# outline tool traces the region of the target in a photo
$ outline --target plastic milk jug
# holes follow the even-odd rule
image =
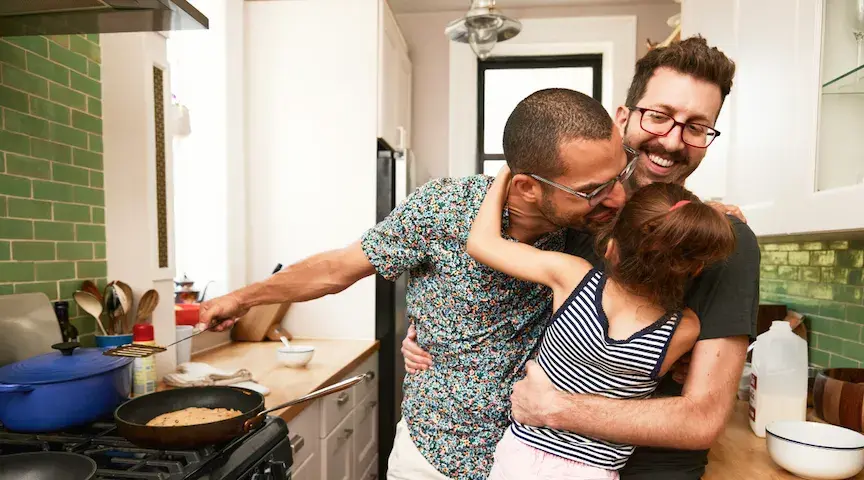
[[[808,379],[808,353],[806,341],[792,331],[789,323],[785,321],[774,321],[768,331],[758,336],[753,350],[752,369],[750,382],[749,415],[751,429],[758,437],[766,437],[766,426],[776,421],[793,420],[804,421],[806,417],[806,410]]]

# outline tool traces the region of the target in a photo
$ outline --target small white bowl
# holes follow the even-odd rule
[[[786,470],[800,477],[817,480],[841,480],[856,476],[864,467],[864,435],[852,430],[837,426],[814,422],[794,421],[778,421],[766,426],[767,438],[767,449],[770,456],[775,463]]]
[[[277,359],[285,366],[295,368],[305,367],[311,360],[314,354],[315,348],[312,346],[292,345],[289,347],[280,347],[277,352]]]

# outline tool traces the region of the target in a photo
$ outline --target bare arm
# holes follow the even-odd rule
[[[588,395],[572,395],[557,391],[537,364],[530,364],[526,378],[515,385],[512,398],[514,418],[522,423],[559,429],[616,442],[647,446],[700,450],[709,448],[722,431],[733,406],[746,352],[747,338],[742,336],[698,341],[693,350],[690,370],[681,396],[641,400],[620,400]]]

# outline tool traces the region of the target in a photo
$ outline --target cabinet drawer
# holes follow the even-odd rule
[[[355,404],[356,386],[354,386],[341,392],[335,393],[320,399],[321,405],[321,413],[320,438],[326,438],[332,433],[338,424],[344,420],[353,409]]]
[[[331,434],[322,441],[321,450],[323,480],[353,480],[353,465],[354,461],[353,444],[354,425],[353,424],[353,415],[350,415],[339,423]]]
[[[355,472],[364,472],[368,467],[378,453],[377,434],[378,399],[377,388],[366,397],[358,402],[353,415],[354,419],[355,431],[353,436],[354,442]]]
[[[308,457],[307,456],[307,461],[301,465],[296,464],[292,467],[291,480],[318,480],[320,476],[320,466],[317,455],[313,455]],[[317,444],[319,440],[315,439],[314,442]]]
[[[378,457],[376,456],[372,461],[370,465],[362,476],[358,477],[357,480],[378,480]]]
[[[296,417],[288,424],[290,441],[293,449],[294,465],[301,466],[308,459],[315,455],[319,449],[319,439],[318,435],[320,412],[320,399],[309,405]]]
[[[351,376],[368,373],[372,373],[372,376],[354,386],[355,393],[357,399],[361,399],[367,396],[371,390],[377,386],[378,382],[378,376],[379,372],[378,365],[378,354],[376,353],[366,360],[350,374]]]

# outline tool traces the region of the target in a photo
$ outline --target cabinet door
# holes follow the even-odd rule
[[[353,480],[353,467],[354,461],[353,442],[352,438],[354,433],[353,415],[349,415],[344,421],[340,423],[330,435],[322,441],[322,474],[321,478],[325,480]]]
[[[367,397],[359,401],[354,412],[354,428],[355,432],[353,436],[355,463],[355,472],[359,473],[367,470],[368,466],[372,461],[377,453],[378,448],[377,439],[378,396],[377,389],[370,393]]]
[[[382,1],[380,5],[379,40],[379,84],[378,99],[379,103],[378,114],[378,136],[383,139],[393,148],[398,148],[399,136],[398,126],[399,118],[398,106],[399,96],[399,55],[401,48],[404,43],[393,15],[386,3]]]
[[[399,52],[398,61],[398,95],[396,108],[398,113],[398,122],[397,129],[399,129],[400,137],[398,148],[403,149],[411,148],[412,99],[412,64],[406,49]]]

